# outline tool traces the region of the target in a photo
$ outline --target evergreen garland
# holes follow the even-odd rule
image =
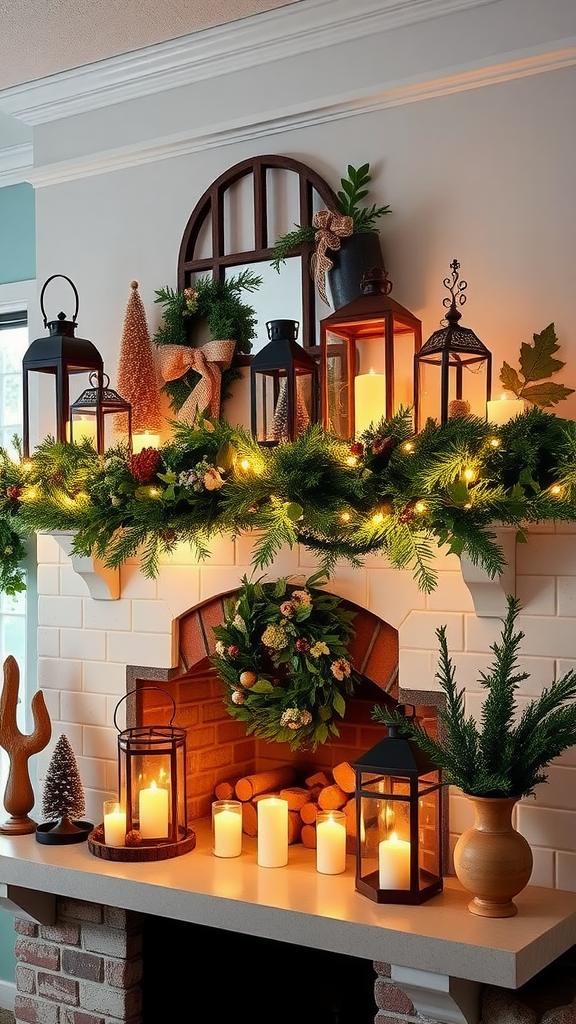
[[[353,445],[312,425],[294,441],[261,448],[246,430],[200,416],[194,425],[174,424],[174,438],[159,450],[147,449],[133,457],[122,445],[98,456],[87,440],[75,446],[46,439],[26,464],[0,453],[0,579],[7,588],[21,589],[20,559],[22,538],[35,530],[69,530],[75,533],[75,552],[97,555],[114,568],[141,550],[141,570],[149,577],[157,574],[159,555],[172,552],[178,542],[188,543],[199,558],[205,557],[211,537],[255,531],[254,567],[265,569],[283,545],[303,544],[317,556],[320,567],[329,574],[339,558],[357,566],[368,552],[383,552],[395,568],[412,570],[422,590],[431,591],[436,583],[434,560],[438,544],[458,556],[464,553],[493,577],[504,569],[504,556],[495,541],[494,522],[516,527],[521,541],[529,524],[546,520],[576,521],[576,424],[534,408],[499,428],[471,416],[453,418],[442,426],[431,424],[414,436],[410,410],[401,410],[394,418],[371,427]]]
[[[446,697],[446,707],[437,711],[444,728],[445,738],[441,743],[432,738],[416,723],[397,714],[393,715],[403,733],[413,739],[429,756],[435,766],[442,769],[444,783],[456,785],[467,795],[486,797],[521,797],[533,794],[536,786],[548,779],[543,769],[564,750],[576,743],[576,672],[571,670],[530,702],[519,717],[515,694],[520,683],[529,677],[529,673],[518,671],[518,652],[524,633],[515,629],[520,606],[516,599],[509,596],[500,642],[490,646],[495,658],[489,671],[480,673],[480,683],[487,692],[482,708],[480,724],[465,714],[464,691],[457,689],[454,666],[449,656],[445,625],[436,630],[440,651],[437,678]],[[373,720],[385,723],[390,720],[391,710],[378,706],[373,709]]]

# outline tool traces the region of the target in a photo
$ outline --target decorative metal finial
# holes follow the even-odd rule
[[[452,273],[451,278],[445,278],[443,281],[444,287],[450,292],[451,298],[447,296],[443,298],[443,306],[449,310],[444,319],[449,323],[456,324],[461,318],[461,313],[457,310],[457,305],[461,306],[465,304],[467,297],[464,293],[467,287],[467,282],[459,279],[458,271],[461,265],[455,258],[450,265]]]

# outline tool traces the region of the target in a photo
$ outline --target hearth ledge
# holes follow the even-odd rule
[[[394,964],[394,980],[426,1014],[442,1024],[476,1024],[477,984],[490,984],[511,989],[521,986],[576,942],[576,893],[528,886],[517,898],[519,913],[515,918],[495,920],[479,918],[467,912],[468,896],[454,878],[445,879],[445,892],[419,907],[376,904],[354,891],[354,858],[349,856],[346,872],[333,877],[316,873],[314,852],[299,845],[290,847],[288,868],[260,869],[256,862],[256,841],[245,837],[243,855],[230,861],[212,857],[209,821],[192,822],[197,838],[197,848],[187,855],[167,861],[137,864],[103,861],[91,855],[85,844],[55,847],[36,843],[34,836],[0,836],[0,875],[7,886],[17,886],[35,893],[46,893],[234,931]]]

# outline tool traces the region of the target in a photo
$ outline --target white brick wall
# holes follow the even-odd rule
[[[76,750],[86,794],[88,819],[100,822],[103,799],[114,796],[116,773],[116,732],[113,725],[114,706],[125,691],[126,664],[170,667],[172,654],[171,620],[199,603],[236,587],[242,574],[251,574],[252,539],[248,536],[214,541],[208,562],[199,566],[185,547],[163,561],[158,581],[145,580],[134,559],[121,570],[121,600],[93,601],[83,580],[73,572],[69,560],[52,536],[38,537],[39,574],[39,685],[43,688],[53,722],[53,741],[38,759],[41,780],[57,737],[64,731]],[[438,554],[439,585],[428,597],[419,592],[410,573],[391,570],[384,557],[370,556],[361,570],[340,565],[329,589],[383,617],[400,631],[400,685],[410,689],[438,689],[435,679],[437,656],[436,627],[445,624],[460,684],[466,688],[468,712],[477,714],[483,697],[477,675],[490,661],[489,647],[499,635],[500,621],[476,616],[456,558]],[[520,707],[557,676],[576,666],[576,525],[540,524],[526,545],[517,545],[517,593],[524,605],[520,623],[524,633],[522,667],[531,673],[518,696]],[[532,882],[576,891],[576,748],[566,752],[551,769],[549,784],[539,788],[536,799],[526,800],[517,808],[517,824],[533,846],[535,864]],[[270,575],[310,574],[315,566],[308,552],[282,549]],[[451,794],[451,841],[471,823],[470,807],[463,797]]]

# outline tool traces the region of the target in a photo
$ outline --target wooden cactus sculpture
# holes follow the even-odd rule
[[[4,682],[0,703],[0,744],[8,753],[10,764],[8,777],[4,797],[4,806],[10,817],[4,823],[0,823],[0,833],[9,834],[26,834],[36,831],[36,823],[28,816],[36,801],[30,779],[28,763],[29,758],[46,747],[51,737],[51,724],[42,692],[38,690],[32,698],[31,707],[34,723],[34,730],[30,735],[22,734],[18,728],[16,718],[20,675],[18,665],[14,657],[9,655],[4,662]]]

